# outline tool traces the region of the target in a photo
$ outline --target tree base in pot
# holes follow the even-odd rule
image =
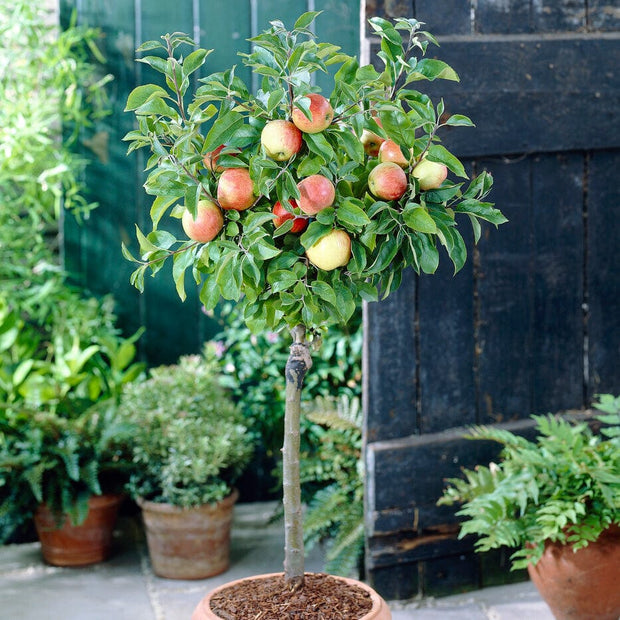
[[[307,573],[304,588],[297,592],[290,592],[285,583],[283,573],[271,573],[233,581],[218,587],[202,599],[192,615],[192,620],[249,620],[259,617],[263,620],[279,620],[292,614],[300,620],[308,620],[320,617],[326,620],[346,618],[350,620],[391,620],[391,614],[385,602],[373,589],[358,580],[318,573]]]

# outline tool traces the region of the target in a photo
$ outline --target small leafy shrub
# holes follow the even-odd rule
[[[233,485],[252,454],[252,438],[244,424],[242,415],[218,380],[215,364],[202,356],[185,356],[180,358],[178,364],[151,369],[149,380],[128,385],[122,399],[122,407],[126,421],[133,425],[132,442],[133,467],[128,488],[133,497],[188,507],[219,501],[230,493]]]
[[[539,434],[534,442],[499,428],[477,427],[472,428],[471,438],[497,441],[503,445],[500,462],[477,466],[475,470],[464,469],[464,479],[451,478],[439,504],[463,503],[457,514],[468,518],[462,523],[459,536],[479,535],[475,548],[481,552],[504,546],[520,548],[512,555],[512,569],[525,568],[528,563],[536,563],[542,555],[546,540],[574,545],[576,550],[597,539],[601,532],[614,523],[620,524],[620,398],[604,394],[594,406],[606,414],[597,417],[604,425],[596,435],[586,421],[574,423],[553,415],[534,416]]]

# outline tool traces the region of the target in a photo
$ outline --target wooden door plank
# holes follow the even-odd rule
[[[482,160],[479,165],[490,172],[494,179],[493,200],[509,221],[498,230],[487,225],[480,241],[477,273],[478,317],[476,345],[479,389],[479,422],[486,424],[524,417],[531,411],[531,390],[533,367],[529,359],[532,342],[533,309],[531,264],[533,252],[531,189],[531,161],[528,157],[511,160]]]
[[[419,432],[416,408],[417,355],[416,346],[416,275],[410,270],[403,275],[403,282],[399,290],[384,301],[370,303],[364,305],[364,368],[363,375],[366,418],[365,438],[368,442],[399,437]]]
[[[582,154],[564,154],[547,154],[534,157],[532,161],[532,195],[534,260],[532,266],[534,274],[533,283],[534,299],[532,353],[531,362],[534,368],[532,404],[534,413],[572,409],[583,407],[583,258],[584,254],[583,201],[584,166]]]
[[[454,128],[441,134],[446,146],[462,157],[535,152],[612,148],[620,148],[620,125],[614,120],[620,105],[620,73],[617,69],[620,58],[620,33],[605,33],[594,36],[582,34],[566,35],[528,36],[440,37],[441,47],[429,52],[453,66],[461,78],[460,83],[441,81],[420,84],[421,88],[435,99],[445,98],[447,112],[467,114],[478,125],[475,129]],[[378,48],[374,44],[370,50],[374,56]]]
[[[588,251],[586,267],[587,271],[587,304],[588,315],[587,328],[589,361],[588,378],[588,399],[599,393],[620,394],[619,354],[620,350],[620,260],[618,252],[618,244],[620,237],[620,190],[617,180],[620,167],[620,150],[591,153],[588,158],[587,227]]]

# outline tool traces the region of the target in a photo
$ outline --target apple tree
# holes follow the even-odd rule
[[[459,80],[454,70],[442,61],[426,57],[427,46],[438,43],[415,19],[369,20],[381,43],[381,71],[344,53],[334,44],[317,41],[310,28],[318,12],[301,14],[291,31],[276,19],[266,31],[251,39],[252,52],[239,54],[242,62],[258,77],[259,88],[253,93],[236,73],[235,67],[198,78],[199,72],[211,50],[196,48],[193,41],[182,33],[168,34],[139,46],[140,59],[161,75],[161,83],[140,85],[129,94],[126,109],[137,117],[137,128],[126,135],[130,151],[145,147],[150,153],[145,191],[154,197],[150,209],[151,231],[137,230],[139,258],[123,247],[125,257],[137,264],[131,282],[143,291],[146,273],[157,274],[169,260],[180,299],[185,299],[186,273],[190,271],[205,309],[214,309],[221,298],[239,303],[251,331],[290,329],[293,340],[286,370],[287,382],[283,471],[286,547],[284,576],[295,588],[304,584],[303,539],[299,485],[299,438],[300,394],[305,374],[311,366],[311,347],[329,325],[348,322],[359,303],[386,297],[399,287],[405,268],[431,274],[437,269],[442,247],[457,272],[466,262],[466,246],[456,221],[469,220],[476,243],[481,236],[481,219],[497,225],[507,221],[487,200],[493,179],[485,172],[470,181],[461,162],[440,143],[441,127],[473,126],[464,115],[445,115],[443,101],[435,102],[417,88],[421,82],[438,79]],[[332,93],[321,93],[313,84],[312,73],[331,71],[334,76]],[[169,226],[173,219],[181,220],[181,226]]]

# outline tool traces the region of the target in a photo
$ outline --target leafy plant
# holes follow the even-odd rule
[[[320,541],[326,541],[325,570],[332,574],[347,576],[358,574],[364,550],[363,491],[364,485],[362,450],[362,411],[359,399],[341,395],[338,399],[318,397],[313,401],[305,403],[304,410],[306,417],[321,429],[314,429],[315,440],[310,450],[302,452],[301,479],[302,489],[308,496],[308,508],[304,520],[304,538],[307,550]]]
[[[127,385],[122,400],[122,407],[126,421],[133,426],[131,446],[133,465],[128,488],[133,497],[185,507],[196,506],[221,500],[232,491],[232,486],[251,456],[253,439],[248,432],[240,412],[220,384],[216,365],[203,356],[182,356],[177,364],[151,369],[149,379]]]
[[[123,246],[124,257],[137,264],[130,281],[143,291],[146,273],[157,274],[170,258],[178,295],[185,298],[185,273],[190,269],[207,312],[214,309],[222,297],[237,304],[252,332],[290,330],[293,342],[286,365],[283,471],[285,530],[285,579],[292,589],[304,586],[303,539],[299,469],[301,388],[312,362],[310,346],[329,325],[348,323],[362,300],[374,301],[398,289],[405,267],[430,274],[436,270],[442,245],[457,272],[466,261],[466,245],[457,227],[457,215],[471,222],[475,242],[481,237],[481,219],[500,225],[506,218],[486,200],[493,181],[486,171],[470,182],[461,162],[441,144],[438,133],[445,126],[472,126],[472,121],[461,115],[444,116],[445,106],[412,87],[422,80],[459,79],[455,72],[442,61],[424,57],[429,44],[437,42],[415,19],[369,20],[381,42],[382,72],[341,52],[336,45],[316,41],[311,29],[318,12],[301,14],[290,31],[277,19],[269,29],[252,38],[253,52],[239,56],[261,83],[254,94],[235,73],[235,67],[200,78],[198,72],[211,51],[199,48],[183,55],[180,49],[194,41],[177,32],[140,45],[140,60],[162,76],[161,84],[141,84],[129,94],[126,109],[137,116],[137,128],[126,135],[130,152],[144,147],[150,151],[145,191],[155,197],[150,210],[152,230],[146,234],[137,228],[139,259]],[[404,163],[378,161],[368,136],[376,143],[391,140]],[[334,88],[327,98],[312,85],[312,74],[334,68]],[[181,219],[184,236],[167,229],[171,218]],[[445,180],[449,171],[465,181]],[[433,169],[432,180],[421,168]],[[312,111],[316,101],[321,111]]]
[[[285,378],[281,372],[288,356],[289,341],[282,333],[274,332],[252,334],[244,323],[241,311],[235,304],[223,304],[218,314],[222,328],[212,342],[219,363],[223,384],[228,387],[248,422],[249,427],[260,436],[262,446],[268,457],[279,456],[283,432]],[[324,334],[320,348],[314,352],[313,369],[304,386],[304,399],[309,402],[319,396],[326,397],[344,395],[351,397],[361,397],[361,361],[362,345],[361,312],[356,312],[347,327],[335,326]],[[305,424],[302,440],[307,439],[307,444],[314,444],[316,439],[312,435],[313,424]]]
[[[475,548],[480,552],[503,546],[520,547],[512,556],[512,569],[524,568],[530,563],[534,564],[541,558],[546,540],[571,545],[577,550],[588,545],[613,523],[620,524],[620,398],[604,394],[594,406],[608,414],[596,418],[606,425],[595,435],[587,421],[572,423],[559,416],[533,416],[539,434],[533,442],[503,429],[488,427],[473,427],[470,438],[497,441],[503,445],[500,462],[477,466],[475,470],[463,470],[465,478],[447,480],[449,485],[438,503],[448,505],[459,503],[464,504],[457,514],[468,519],[461,524],[459,538],[472,534],[479,535]]]
[[[76,140],[107,112],[104,86],[110,77],[99,75],[98,31],[76,25],[75,17],[63,32],[51,22],[45,10],[32,2],[0,0],[0,37],[5,62],[0,72],[0,209],[0,540],[5,540],[30,517],[37,502],[47,502],[56,513],[67,512],[76,523],[84,517],[87,498],[119,480],[111,480],[123,467],[122,428],[113,409],[123,385],[138,378],[144,366],[135,362],[135,342],[141,332],[127,339],[118,332],[112,298],[94,299],[69,285],[61,264],[59,233],[62,212],[84,219],[95,205],[87,201],[80,178],[86,162],[71,149]]]

